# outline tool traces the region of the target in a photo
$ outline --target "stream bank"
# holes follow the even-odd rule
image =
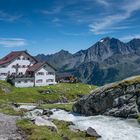
[[[83,116],[70,112],[65,111],[60,109],[52,109],[48,111],[52,112],[52,113],[48,115],[43,114],[44,110],[35,108],[36,107],[32,106],[32,110],[30,106],[28,111],[25,115],[24,117],[29,119],[30,120],[35,124],[39,126],[50,126],[56,128],[52,130],[54,130],[57,132],[59,132],[59,130],[55,124],[54,121],[55,120],[67,122],[72,122],[68,124],[69,131],[76,133],[80,131],[81,132],[86,132],[89,127],[90,127],[96,130],[99,135],[101,135],[101,139],[100,137],[99,140],[136,140],[140,139],[140,126],[136,120],[137,119],[125,119],[112,117],[100,115],[94,116],[88,116],[90,117]]]

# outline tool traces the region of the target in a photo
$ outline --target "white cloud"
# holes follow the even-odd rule
[[[60,13],[63,8],[63,6],[57,6],[55,7],[50,10],[41,10],[41,12],[42,14],[51,15]]]
[[[12,15],[7,13],[3,11],[0,11],[0,21],[5,21],[12,22],[17,20],[23,16],[21,15]]]
[[[59,27],[62,26],[61,21],[59,18],[56,17],[52,19],[52,22],[54,25]]]
[[[140,0],[132,0],[134,1],[130,0],[127,0],[123,7],[121,8],[125,10],[127,14],[131,14],[131,13],[140,9]]]
[[[108,7],[110,4],[108,1],[104,0],[97,0],[95,1],[102,5]]]
[[[140,40],[140,34],[137,34],[133,35],[129,35],[121,37],[119,39],[126,42],[131,40],[135,38],[139,38]]]
[[[106,33],[107,30],[107,33],[110,29],[110,33],[111,32],[110,28],[114,28],[113,27],[115,28],[116,25],[121,22],[129,18],[130,18],[133,13],[134,12],[138,10],[140,10],[140,0],[129,1],[129,3],[128,0],[123,4],[124,5],[120,7],[121,12],[120,12],[116,14],[106,16],[102,18],[98,19],[99,20],[89,25],[90,29],[90,31],[91,31],[95,34],[102,34]]]
[[[65,32],[60,32],[63,34],[67,36],[73,36],[77,37],[82,36],[86,36],[90,34],[81,33],[77,33]]]
[[[56,18],[53,19],[52,22],[56,23],[60,22],[60,19],[56,17]]]
[[[0,46],[6,47],[10,47],[8,48],[13,47],[21,47],[26,45],[27,43],[25,39],[19,38],[0,38]]]

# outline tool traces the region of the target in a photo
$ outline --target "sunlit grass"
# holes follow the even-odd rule
[[[62,97],[66,97],[69,101],[71,101],[77,98],[78,98],[79,95],[82,95],[89,94],[90,91],[96,88],[94,87],[96,86],[92,86],[80,83],[74,84],[69,84],[63,83],[55,85],[47,86],[43,87],[39,87],[23,88],[18,88],[10,86],[9,84],[5,82],[4,85],[5,87],[9,87],[11,91],[12,92],[8,93],[7,94],[2,91],[0,91],[0,100],[3,100],[9,102],[13,102],[30,103],[37,103],[38,101],[42,101],[46,102],[48,100],[58,100]],[[52,92],[48,94],[43,94],[39,92],[41,91],[45,91],[48,90]],[[1,86],[1,82],[0,84]]]

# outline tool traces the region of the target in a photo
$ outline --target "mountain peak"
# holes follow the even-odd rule
[[[101,42],[101,43],[105,41],[107,41],[111,39],[110,37],[104,37],[106,38],[102,38],[99,42]]]
[[[89,48],[85,50],[78,51],[77,53],[71,54],[67,51],[62,49],[57,53],[50,55],[39,55],[38,58],[43,61],[45,60],[46,61],[51,64],[59,70],[57,71],[61,71],[65,72],[68,71],[72,73],[82,81],[86,83],[101,85],[108,82],[112,82],[125,78],[129,75],[140,74],[140,39],[136,38],[127,43],[124,43],[118,39],[111,37],[105,37],[100,40],[93,45]]]
[[[135,42],[140,41],[140,38],[135,38],[131,40],[129,41],[131,42]]]
[[[63,49],[62,49],[58,52],[56,53],[63,54],[70,54],[69,51],[67,51]]]
[[[109,37],[104,37],[106,38],[102,38],[98,43],[104,43],[115,42],[113,41],[118,42],[122,42],[120,40],[112,37],[113,38]]]

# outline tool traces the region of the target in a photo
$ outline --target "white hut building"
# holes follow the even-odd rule
[[[25,87],[42,86],[51,85],[56,84],[55,77],[55,72],[56,72],[55,68],[46,62],[39,62],[32,56],[26,51],[17,51],[9,53],[7,56],[3,57],[5,58],[0,59],[0,80],[7,80],[9,81],[17,87]]]

